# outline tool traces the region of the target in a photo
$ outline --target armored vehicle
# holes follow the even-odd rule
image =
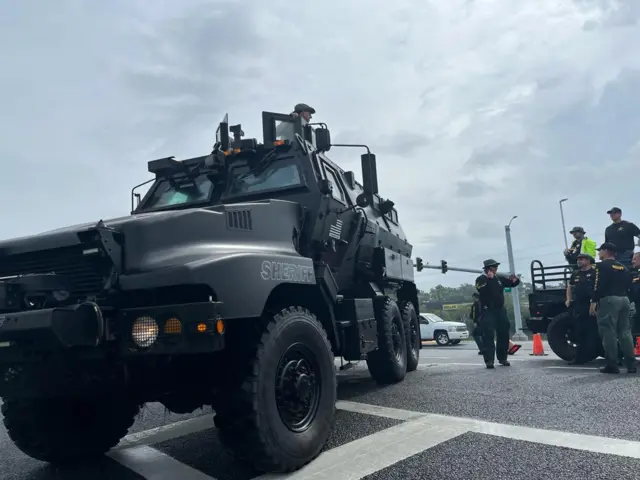
[[[530,317],[527,321],[527,328],[534,333],[546,333],[548,342],[551,349],[557,356],[566,361],[571,361],[575,359],[579,341],[574,325],[574,320],[570,308],[565,305],[567,285],[572,273],[571,267],[567,265],[544,266],[539,260],[532,260],[531,267],[532,291],[529,295],[529,309]],[[588,335],[589,343],[584,355],[585,360],[589,361],[604,355],[602,344],[598,332],[595,320]]]
[[[261,471],[287,472],[300,468],[320,453],[331,431],[336,399],[336,356],[349,362],[365,360],[372,377],[380,384],[396,383],[417,367],[420,346],[417,293],[411,249],[392,201],[379,196],[375,155],[367,149],[361,156],[362,184],[326,156],[332,145],[325,124],[308,124],[300,117],[262,112],[263,141],[245,137],[241,125],[229,126],[227,115],[220,124],[212,153],[181,161],[171,157],[148,162],[153,182],[144,196],[133,190],[131,216],[65,228],[0,243],[0,389],[5,424],[10,438],[29,456],[55,464],[69,464],[97,457],[119,443],[145,402],[161,402],[168,410],[182,414],[211,405],[222,444]]]

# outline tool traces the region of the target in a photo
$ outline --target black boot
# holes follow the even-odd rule
[[[619,368],[617,366],[611,365],[607,365],[599,370],[602,373],[615,374],[619,374],[620,372]]]
[[[487,363],[486,366],[487,369],[493,369],[495,368],[493,363]]]
[[[510,366],[510,362],[506,360],[502,361],[499,361],[499,363],[503,366],[508,367]]]

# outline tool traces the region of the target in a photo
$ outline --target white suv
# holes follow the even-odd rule
[[[466,323],[445,321],[441,318],[434,314],[429,313],[419,314],[420,322],[420,329],[421,341],[428,341],[435,340],[437,344],[442,346],[459,344],[461,340],[469,338],[469,332]]]

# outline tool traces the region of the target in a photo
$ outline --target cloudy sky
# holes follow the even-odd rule
[[[300,101],[316,107],[316,119],[329,124],[335,142],[368,143],[377,152],[381,194],[394,200],[416,255],[434,263],[446,258],[451,266],[477,268],[487,256],[507,262],[503,226],[516,214],[512,227],[517,270],[527,275],[531,258],[558,264],[564,247],[558,201],[566,196],[566,226],[581,225],[600,243],[609,220],[605,210],[620,205],[626,218],[640,223],[640,54],[640,3],[636,0],[540,0],[530,3],[510,0],[385,1],[369,0],[298,2],[279,0],[84,0],[21,0],[1,3],[0,10],[0,97],[1,113],[0,238],[15,237],[66,225],[129,214],[131,187],[149,178],[146,161],[165,156],[188,157],[209,153],[218,121],[226,113],[251,136],[260,137],[261,110],[288,112]],[[472,281],[472,274],[427,272],[417,275],[420,288]],[[331,156],[345,168],[359,171],[359,156],[355,151],[334,149]]]

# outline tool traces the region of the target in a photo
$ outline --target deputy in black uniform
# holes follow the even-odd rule
[[[640,251],[634,254],[632,261],[632,282],[629,293],[629,298],[632,303],[634,303],[635,309],[634,322],[633,320],[632,330],[634,345],[637,343],[637,340],[640,336]]]
[[[594,337],[593,333],[598,331],[594,316],[589,315],[590,302],[593,295],[593,291],[595,280],[595,259],[591,256],[587,254],[579,254],[576,259],[578,269],[572,273],[566,292],[566,306],[568,307],[573,319],[573,325],[575,329],[577,349],[575,358],[569,364],[582,364],[589,360],[584,355],[591,350],[590,346],[594,343]]]
[[[597,315],[597,322],[605,353],[606,366],[599,371],[603,373],[619,373],[618,362],[618,343],[629,374],[636,372],[634,349],[630,325],[630,303],[628,295],[631,284],[631,274],[622,264],[615,259],[615,252],[619,249],[615,244],[604,242],[598,250],[601,261],[595,267],[596,274],[590,311],[590,315]]]
[[[504,304],[504,288],[519,286],[520,280],[514,275],[507,277],[502,275],[498,276],[497,271],[500,263],[492,259],[484,260],[484,273],[476,279],[475,286],[478,291],[480,301],[484,307],[482,320],[483,342],[483,356],[487,368],[493,369],[496,356],[502,366],[511,366],[507,360],[509,341],[510,324]]]
[[[622,211],[619,207],[614,207],[607,211],[613,223],[605,229],[605,243],[612,243],[616,245],[618,249],[616,253],[616,259],[628,269],[631,269],[631,261],[635,244],[635,237],[640,238],[640,228],[635,224],[621,219]]]
[[[478,354],[482,355],[483,353],[481,321],[483,312],[483,308],[481,303],[479,299],[479,294],[475,291],[472,296],[473,300],[470,312],[470,317],[474,325],[472,336],[478,347]]]

